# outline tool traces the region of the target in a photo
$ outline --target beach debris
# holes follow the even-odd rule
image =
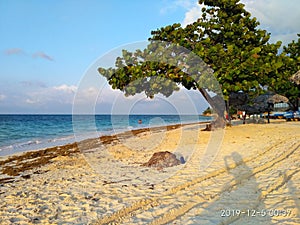
[[[15,181],[14,177],[4,177],[6,178],[2,178],[1,177],[0,182],[1,185],[5,183],[11,183]]]
[[[179,161],[180,159],[181,164],[185,164],[186,162],[183,156],[180,156]]]
[[[176,166],[181,164],[181,160],[177,159],[176,155],[168,151],[163,151],[161,152],[157,152],[153,154],[149,161],[143,164],[142,165],[142,166],[151,167],[161,168],[170,167]]]
[[[213,129],[211,124],[206,124],[206,127],[200,131],[212,131]]]
[[[31,177],[31,175],[29,174],[25,174],[27,175],[22,175],[20,176],[24,179],[30,179]]]

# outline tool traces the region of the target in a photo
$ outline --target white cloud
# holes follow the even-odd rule
[[[6,100],[6,95],[2,94],[0,94],[0,101],[4,100],[5,98]]]
[[[176,108],[179,112],[184,113],[191,114],[193,109],[197,108],[200,114],[203,103],[207,108],[207,105],[203,99],[204,98],[199,98],[200,92],[192,91],[188,91],[182,87],[180,91],[174,91],[170,97],[166,98],[161,94],[155,95],[154,99],[147,98],[144,92],[130,96],[126,97],[122,91],[118,90],[113,90],[107,83],[105,86],[98,88],[85,88],[77,92],[79,98],[76,97],[75,103],[78,107],[77,106],[75,112],[83,113],[87,111],[90,113],[96,109],[97,113],[108,113],[119,114],[136,113],[141,114],[146,113],[176,113]]]
[[[194,6],[195,2],[196,1],[188,0],[173,0],[171,1],[164,1],[165,5],[165,7],[161,8],[160,13],[163,14],[173,12],[177,10],[179,8],[183,8],[188,10],[189,9]]]
[[[298,0],[291,0],[287,1],[277,0],[262,0],[258,1],[248,0],[241,0],[245,5],[246,10],[250,12],[252,16],[257,18],[261,25],[261,27],[271,33],[271,41],[274,42],[281,40],[285,44],[290,43],[292,39],[297,39],[297,33],[299,33],[300,21],[300,5]]]
[[[29,104],[35,104],[39,102],[37,101],[35,101],[31,99],[26,99],[25,102]]]
[[[191,8],[185,13],[185,17],[182,23],[182,26],[185,27],[185,26],[194,22],[202,15],[202,10],[201,12],[202,6],[197,3],[196,5]]]
[[[186,10],[185,16],[181,24],[184,27],[188,24],[195,22],[201,15],[202,12],[201,11],[202,6],[198,4],[198,1],[192,0],[177,0],[175,1],[165,1],[166,6],[161,9],[161,13],[163,14],[167,13],[171,13],[179,9],[183,9]]]
[[[252,16],[257,17],[262,24],[282,33],[282,32],[293,31],[299,31],[300,17],[299,9],[300,9],[299,1],[297,0],[281,1],[283,0],[263,0],[257,1],[241,0],[245,4],[245,8],[251,12]]]
[[[77,104],[81,104],[85,105],[90,104],[94,104],[97,100],[99,101],[98,97],[99,93],[100,90],[93,86],[89,86],[91,87],[79,88],[81,89],[77,90],[74,101],[76,105]]]
[[[27,97],[25,100],[26,103],[31,104],[42,105],[46,105],[50,103],[71,104],[73,103],[73,100],[77,87],[73,85],[69,85],[63,84],[59,86],[47,87],[40,87],[33,91],[31,90],[26,93]]]
[[[241,3],[245,4],[246,10],[250,12],[252,16],[257,18],[260,23],[260,27],[266,30],[271,33],[271,42],[282,41],[284,45],[292,41],[293,40],[298,39],[297,33],[300,33],[299,29],[300,25],[300,7],[299,0],[291,0],[287,1],[277,0],[261,0],[257,1],[251,0],[241,0]],[[202,6],[198,5],[198,1],[187,1],[184,7],[187,11],[181,25],[185,26],[197,20],[201,15],[201,10]],[[171,9],[178,7],[182,1],[174,1],[176,2],[168,7]]]
[[[135,96],[125,97],[123,92],[118,90],[114,90],[108,85],[102,89],[95,86],[88,86],[79,90],[75,85],[71,85],[63,84],[49,87],[45,86],[25,86],[20,82],[18,87],[14,87],[15,91],[3,93],[0,94],[0,100],[6,99],[6,96],[10,96],[10,101],[5,101],[5,105],[2,104],[0,108],[0,112],[5,112],[8,110],[13,109],[17,112],[36,113],[71,113],[73,108],[75,113],[112,113],[116,114],[125,113],[139,113],[143,114],[148,113],[160,114],[169,113],[191,113],[194,108],[201,107],[205,102],[204,100],[198,97],[199,92],[193,92],[183,89],[178,92],[174,92],[172,96],[168,98],[166,98],[160,94],[153,99],[146,98],[144,93],[133,95]],[[78,92],[81,94],[77,96]],[[74,102],[75,95],[76,97]]]
[[[154,99],[147,98],[144,93],[137,94],[133,96],[125,97],[123,92],[119,91],[113,90],[109,88],[105,88],[99,93],[98,100],[96,106],[98,114],[99,113],[125,114],[129,113],[138,114],[163,114],[168,113],[191,114],[196,111],[201,114],[203,108],[208,107],[206,102],[198,91],[189,91],[183,88],[179,91],[174,91],[172,95],[167,98],[161,94],[155,95]]]
[[[71,85],[69,86],[65,84],[58,86],[54,86],[53,89],[60,91],[62,91],[68,93],[75,93],[77,91],[77,87],[75,85]]]
[[[0,93],[0,101],[1,105],[0,109],[0,113],[12,112],[33,113],[71,113],[75,94],[76,94],[77,87],[74,85],[63,84],[59,85],[47,86],[43,83],[35,81],[26,81],[11,85],[7,85],[4,87],[2,87],[2,93]]]

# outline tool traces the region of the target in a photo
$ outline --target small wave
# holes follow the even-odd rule
[[[9,151],[13,149],[13,145],[8,145],[10,146],[4,146],[0,148],[0,151]]]
[[[27,146],[36,145],[42,143],[40,140],[31,140],[33,141],[29,141],[22,143],[20,143],[13,145],[13,148],[21,148]]]
[[[1,156],[2,155],[7,155],[28,150],[33,150],[38,148],[35,146],[38,146],[43,143],[42,142],[41,140],[30,140],[32,141],[28,141],[14,144],[0,147]]]
[[[57,142],[65,141],[74,139],[74,135],[72,135],[68,136],[62,137],[50,139],[47,141],[48,143]]]

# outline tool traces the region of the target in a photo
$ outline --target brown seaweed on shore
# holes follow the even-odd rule
[[[0,166],[2,167],[2,171],[1,172],[10,176],[17,176],[21,174],[22,172],[36,168],[36,167],[44,165],[50,162],[50,160],[58,156],[67,156],[75,153],[79,153],[76,142],[71,144],[68,144],[63,146],[59,146],[36,151],[27,152],[20,155],[17,155],[11,156],[7,159],[2,161],[0,161]],[[0,182],[1,184],[1,179]]]
[[[100,137],[100,141],[104,144],[106,145],[120,142],[120,140],[123,140],[130,137],[139,135],[140,134],[148,132],[160,132],[165,130],[167,131],[180,128],[181,127],[188,125],[194,124],[196,123],[191,123],[187,124],[178,124],[165,126],[149,128],[144,128],[128,131],[119,134],[111,135],[105,135]],[[201,121],[199,124],[202,123]],[[206,123],[205,121],[204,123]]]
[[[168,131],[182,127],[186,125],[206,123],[201,121],[200,123],[180,124],[172,125],[150,128],[145,128],[129,131],[124,132],[119,134],[102,136],[99,138],[95,138],[84,140],[78,143],[77,142],[61,146],[51,147],[46,149],[26,152],[19,155],[13,155],[4,160],[0,161],[0,172],[9,176],[15,177],[21,175],[26,176],[22,179],[29,179],[30,175],[28,176],[21,173],[31,170],[47,164],[52,162],[51,160],[59,156],[68,156],[82,152],[85,152],[89,150],[97,147],[101,144],[107,145],[116,143],[120,142],[120,140],[135,136],[145,132],[160,132],[166,130]],[[13,181],[11,178],[1,178],[0,183],[5,183]]]

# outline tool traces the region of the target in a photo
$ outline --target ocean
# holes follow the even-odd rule
[[[89,138],[120,133],[125,131],[137,129],[141,128],[162,126],[176,124],[182,124],[198,122],[210,121],[212,118],[196,115],[91,115],[77,115],[73,118],[72,115],[0,115],[0,156],[4,156],[16,153],[62,145]]]

